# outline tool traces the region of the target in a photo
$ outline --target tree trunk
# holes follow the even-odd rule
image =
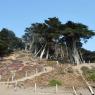
[[[32,49],[33,43],[30,43],[29,47],[29,51],[33,50]]]
[[[58,57],[58,46],[59,45],[55,44],[55,55],[57,59]]]
[[[39,54],[43,47],[43,45],[40,49],[41,50],[37,50],[39,51],[35,54],[34,58],[35,57]]]
[[[47,50],[46,59],[48,59],[49,54],[49,50]]]
[[[74,60],[77,65],[81,63],[80,58],[76,45],[76,40],[74,38],[72,48]]]
[[[67,47],[68,52],[68,56],[70,63],[74,64],[75,63],[74,60],[72,53],[72,49],[69,47]]]
[[[45,45],[41,53],[40,58],[41,59],[42,59],[44,54],[46,45]]]
[[[69,45],[68,46],[68,42],[65,42],[66,49],[66,53],[70,63],[74,63],[73,59],[71,54],[73,53],[70,53],[71,51],[71,49]]]
[[[27,44],[25,44],[25,51],[27,51]]]
[[[68,38],[66,38],[66,42],[68,53],[69,58],[71,63],[73,63],[80,64],[81,62],[81,61],[78,51],[76,44],[77,42],[77,37],[76,39],[73,37],[74,38],[70,37]]]
[[[83,63],[84,62],[82,54],[80,50],[79,49],[80,60],[81,58],[81,63]]]
[[[61,52],[60,50],[61,56],[62,59],[64,56],[64,52],[62,46],[61,47]]]
[[[35,49],[34,54],[36,54],[37,53],[36,46]]]

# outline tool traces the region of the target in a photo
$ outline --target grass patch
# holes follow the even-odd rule
[[[52,66],[56,65],[56,61],[47,61],[48,66]]]
[[[53,79],[54,80],[50,80],[49,83],[50,86],[56,86],[56,84],[60,86],[61,85],[62,85],[61,81]]]
[[[87,73],[89,70],[89,68],[85,66],[84,66],[80,69],[84,72],[82,73]]]
[[[80,69],[84,72],[83,73],[87,80],[91,81],[95,81],[95,68],[89,69],[90,68],[83,66],[85,67],[83,67]]]

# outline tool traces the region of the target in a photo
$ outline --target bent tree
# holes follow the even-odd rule
[[[95,35],[95,33],[91,30],[89,30],[87,26],[83,24],[79,23],[75,23],[71,21],[68,21],[66,24],[62,25],[61,30],[62,28],[62,32],[61,32],[64,37],[67,47],[68,51],[69,58],[71,63],[76,63],[77,64],[82,63],[82,61],[80,57],[79,53],[78,49],[79,51],[77,44],[81,42],[81,39],[85,40],[85,41]]]
[[[47,59],[53,57],[57,58],[61,55],[61,57],[64,57],[64,52],[63,54],[64,49],[62,48],[63,46],[66,47],[66,51],[70,61],[70,63],[71,63],[75,64],[74,63],[78,64],[83,62],[83,60],[81,56],[80,56],[81,54],[79,53],[80,47],[81,45],[82,47],[82,43],[81,40],[87,41],[90,38],[95,35],[95,33],[91,30],[85,25],[80,23],[75,23],[71,21],[66,22],[68,23],[62,24],[58,18],[54,17],[52,18],[48,18],[48,19],[43,22],[45,23],[33,23],[30,27],[26,28],[25,32],[26,32],[23,38],[24,38],[26,44],[28,44],[28,48],[36,58],[38,56],[40,59],[45,58]],[[60,39],[63,38],[64,40],[60,42]],[[80,46],[79,45],[80,43]],[[59,54],[60,52],[60,55]]]
[[[56,40],[59,36],[57,35],[61,35],[57,32],[59,32],[59,27],[61,23],[58,18],[54,17],[55,18],[50,18],[43,23],[35,23],[30,26],[31,27],[26,28],[25,32],[26,32],[24,36],[23,37],[27,45],[28,42],[29,44],[28,43],[29,47],[31,46],[32,53],[33,53],[35,57],[39,56],[41,60],[44,56],[47,60],[53,53],[53,48],[55,45],[55,38]],[[36,50],[36,54],[35,52]]]

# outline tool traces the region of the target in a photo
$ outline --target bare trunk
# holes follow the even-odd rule
[[[35,55],[37,52],[36,47],[34,53]]]
[[[74,64],[74,63],[79,64],[81,63],[81,61],[78,50],[76,45],[77,41],[77,37],[76,39],[74,38],[66,38],[66,45],[68,52],[68,56],[70,60],[70,62]]]
[[[70,45],[69,47],[67,42],[65,42],[66,48],[67,57],[68,57],[70,63],[74,63],[72,56]]]
[[[25,51],[27,51],[27,44],[25,44]]]
[[[76,40],[73,40],[73,50],[72,48],[74,60],[77,65],[81,63],[80,61],[80,57],[76,46]]]
[[[29,48],[30,52],[32,48],[32,44],[30,43]]]
[[[81,63],[83,63],[84,62],[83,57],[81,51],[79,51],[80,59],[81,59]]]
[[[56,43],[55,48],[55,54],[56,58],[58,58],[58,54],[59,50],[58,49],[58,45]]]
[[[34,43],[34,36],[31,42],[30,40],[30,44],[29,49],[31,52],[32,48],[32,47]]]
[[[34,57],[35,57],[39,54],[43,47],[43,45],[37,53],[36,53]]]
[[[61,52],[60,50],[61,56],[62,59],[64,56],[64,52],[62,46],[61,47]]]
[[[72,49],[69,47],[67,47],[68,53],[68,55],[70,63],[74,64],[74,62],[75,64],[74,59],[72,55]]]
[[[47,59],[48,59],[49,54],[49,50],[47,50],[46,60]]]
[[[41,53],[40,58],[41,59],[42,59],[44,54],[46,45],[45,45]]]

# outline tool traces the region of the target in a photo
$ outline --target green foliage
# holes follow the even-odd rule
[[[47,63],[49,66],[53,66],[57,63],[56,62],[51,60],[52,61],[48,60]]]
[[[72,67],[69,67],[67,70],[68,73],[73,73],[73,71]]]
[[[89,30],[88,26],[85,25],[81,23],[75,23],[71,21],[68,21],[67,23],[63,25],[63,29],[61,29],[65,31],[62,32],[64,36],[73,37],[75,38],[73,39],[77,38],[76,39],[84,38],[82,39],[88,39],[95,35],[95,33],[91,30]]]
[[[88,79],[94,81],[95,81],[95,72],[94,72],[90,74],[89,73]]]
[[[52,17],[54,18],[48,18],[48,19],[43,22],[45,23],[35,23],[31,24],[31,26],[25,29],[25,35],[23,36],[25,43],[29,43],[31,45],[32,43],[32,52],[34,53],[36,47],[37,50],[42,49],[40,48],[46,45],[46,50],[44,56],[46,56],[46,52],[49,51],[49,55],[51,59],[51,56],[57,58],[58,60],[58,53],[56,53],[57,49],[56,51],[56,47],[57,46],[60,44],[60,47],[57,47],[58,48],[59,48],[63,45],[66,45],[69,57],[68,57],[71,63],[76,63],[76,60],[73,54],[74,52],[74,48],[75,48],[77,52],[82,46],[81,38],[82,39],[85,41],[95,35],[95,33],[91,30],[85,25],[81,23],[75,23],[71,21],[66,22],[68,23],[62,24],[61,21],[56,17]],[[61,51],[59,55],[60,57],[61,53]],[[41,51],[40,53],[37,55],[40,55]],[[81,62],[80,59],[79,61]]]
[[[6,54],[7,54],[13,51],[14,49],[21,48],[22,44],[22,40],[16,37],[13,31],[9,30],[5,28],[3,28],[0,32],[0,56]]]
[[[88,76],[88,80],[95,81],[95,69],[92,69],[87,72]]]
[[[34,54],[35,48],[38,50],[42,48],[41,47],[46,45],[46,52],[45,53],[49,50],[50,51],[49,54],[51,56],[55,55],[54,54],[54,48],[56,40],[57,39],[58,39],[60,35],[59,31],[59,27],[61,23],[58,18],[54,17],[55,18],[49,18],[49,19],[44,21],[44,23],[35,23],[31,24],[31,26],[25,29],[25,35],[23,37],[25,42],[30,44],[29,45],[33,44],[32,45],[32,50]],[[41,51],[39,54],[40,56]]]
[[[87,79],[87,80],[94,81],[95,81],[95,68],[89,69],[90,68],[84,66],[83,68],[82,66],[81,70],[83,71],[83,73]]]
[[[50,86],[56,86],[56,83],[58,85],[62,85],[61,81],[53,79],[54,80],[50,80],[49,83]]]
[[[83,56],[83,60],[84,59],[86,63],[89,63],[90,60],[91,63],[95,63],[95,51],[93,51],[87,50],[82,48],[81,51]]]
[[[89,68],[85,66],[84,66],[80,69],[84,72],[82,73],[87,73],[89,70]]]

